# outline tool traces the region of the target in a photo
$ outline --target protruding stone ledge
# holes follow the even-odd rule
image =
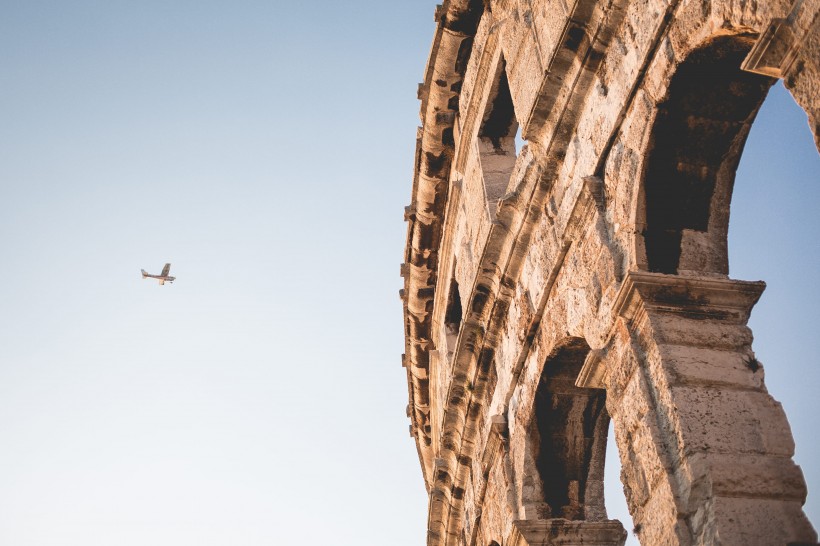
[[[790,71],[792,66],[796,60],[804,38],[802,29],[798,28],[797,19],[800,14],[804,0],[796,0],[786,18],[778,18],[772,19],[751,50],[741,66],[742,70],[776,78],[784,78]]]
[[[752,309],[767,285],[761,281],[754,282],[708,277],[693,277],[638,271],[630,271],[624,281],[614,305],[615,313],[629,320],[634,320],[645,311],[673,314],[692,319],[715,319],[734,324],[746,324]]]
[[[787,74],[797,56],[800,45],[799,41],[795,38],[793,30],[793,23],[787,19],[773,19],[755,44],[753,48],[740,67],[746,71],[771,77],[782,78]]]
[[[591,350],[587,356],[580,371],[575,383],[577,387],[583,388],[602,389],[606,388],[606,367],[602,360],[600,350]]]
[[[547,520],[519,520],[513,522],[513,530],[505,545],[512,546],[623,546],[627,537],[627,533],[620,521],[612,520],[599,522],[577,521],[572,521],[564,519],[549,519]]]

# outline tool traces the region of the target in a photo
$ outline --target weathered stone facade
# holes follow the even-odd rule
[[[619,522],[608,520],[603,501],[603,457],[611,418],[622,465],[622,479],[637,535],[644,545],[816,543],[817,535],[801,509],[807,493],[802,473],[792,460],[793,442],[784,411],[765,389],[762,367],[752,351],[748,318],[765,285],[729,279],[726,238],[734,174],[752,121],[774,79],[780,77],[807,114],[820,147],[820,1],[670,0],[451,0],[436,8],[437,29],[419,98],[422,102],[412,202],[407,209],[408,241],[403,274],[409,413],[429,496],[428,546],[622,544],[627,534]]]

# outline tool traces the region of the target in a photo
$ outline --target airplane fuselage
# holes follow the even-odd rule
[[[148,274],[145,270],[141,270],[142,278],[148,278],[157,279],[160,285],[164,285],[166,282],[171,283],[175,282],[175,277],[168,275],[164,275],[162,274],[158,275]],[[167,270],[170,266],[170,263],[166,267]],[[164,274],[167,271],[163,271]]]
[[[175,277],[171,276],[163,276],[157,275],[145,274],[144,273],[143,278],[152,278],[157,279],[163,282],[167,282],[172,283],[175,279]]]

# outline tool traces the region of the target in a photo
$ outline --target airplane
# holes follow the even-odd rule
[[[163,268],[160,275],[153,275],[148,273],[143,269],[141,268],[142,278],[151,278],[158,279],[160,285],[164,285],[165,282],[172,283],[175,279],[175,277],[169,275],[171,263],[167,263]]]

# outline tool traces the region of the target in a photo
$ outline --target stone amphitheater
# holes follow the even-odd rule
[[[818,536],[802,510],[807,490],[801,469],[793,462],[794,444],[783,407],[767,392],[746,322],[765,285],[728,277],[727,234],[734,175],[752,122],[771,85],[780,78],[806,114],[820,148],[820,0],[527,0],[450,0],[435,9],[437,28],[420,93],[421,107],[411,205],[404,211],[408,226],[402,289],[411,426],[429,499],[427,546],[621,545],[627,537],[621,521],[607,519],[603,490],[604,453],[611,420],[622,467],[621,477],[636,534],[642,545],[816,545]]]

